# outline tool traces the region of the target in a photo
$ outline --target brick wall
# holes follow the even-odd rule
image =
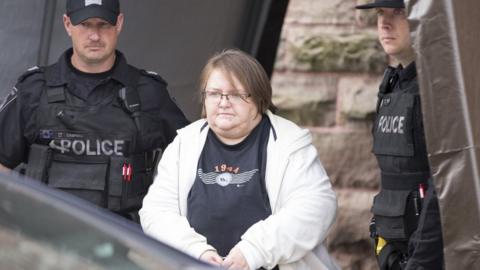
[[[330,251],[344,269],[377,269],[369,236],[368,227],[371,215],[369,211],[373,197],[378,188],[379,174],[375,158],[371,152],[371,123],[374,112],[379,81],[387,60],[376,38],[376,17],[374,12],[356,11],[353,6],[367,1],[353,0],[290,0],[272,80],[274,92],[274,103],[279,109],[280,114],[311,130],[322,162],[330,176],[338,197],[339,207],[336,222],[329,235],[327,242]]]

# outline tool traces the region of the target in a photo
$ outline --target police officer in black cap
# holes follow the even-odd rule
[[[63,22],[67,33],[71,38],[73,46],[65,52],[54,65],[32,68],[22,75],[0,109],[0,170],[7,171],[22,162],[26,162],[26,174],[45,183],[49,186],[63,190],[136,221],[143,197],[152,181],[155,161],[160,151],[170,143],[176,134],[176,130],[186,125],[188,121],[167,92],[165,81],[155,73],[138,69],[128,64],[123,54],[115,49],[124,21],[118,0],[67,0]]]
[[[386,69],[378,94],[377,113],[373,129],[373,151],[377,158],[381,173],[381,189],[374,199],[372,210],[374,216],[370,228],[371,235],[375,241],[375,253],[381,270],[394,269],[430,269],[435,270],[443,268],[443,245],[438,203],[433,184],[428,161],[422,119],[422,115],[415,63],[415,57],[403,0],[375,0],[375,2],[357,6],[356,9],[365,9],[376,8],[379,40],[384,50],[398,65]]]

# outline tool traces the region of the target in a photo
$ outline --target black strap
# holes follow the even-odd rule
[[[395,68],[389,66],[384,72],[383,80],[382,81],[379,88],[378,97],[376,107],[376,111],[378,114],[384,95],[392,91],[391,87],[394,85],[395,81],[396,83],[395,74],[396,76]]]
[[[140,78],[140,71],[133,68],[129,70],[132,72],[132,76],[131,84],[121,88],[118,92],[118,97],[121,103],[124,108],[131,116],[134,120],[138,133],[140,133],[142,129],[140,118],[141,104],[140,96],[138,92],[137,86]],[[141,135],[136,138],[141,139]]]
[[[120,89],[118,94],[121,101],[127,111],[128,111],[134,118],[139,111],[140,113],[141,107],[140,97],[136,88],[130,87],[127,86]]]
[[[50,166],[52,155],[52,150],[48,146],[39,144],[32,144],[29,151],[29,155],[25,175],[33,179],[38,180],[46,184],[48,183],[48,170]]]
[[[430,172],[407,173],[401,174],[389,173],[381,172],[381,185],[383,189],[396,190],[411,190],[418,189],[420,184],[425,185],[425,189],[427,186],[427,182],[430,177]]]

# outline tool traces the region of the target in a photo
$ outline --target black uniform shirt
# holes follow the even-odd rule
[[[404,68],[401,65],[396,68],[396,72],[398,76],[398,80],[397,81],[394,85],[393,91],[398,91],[402,89],[406,89],[417,84],[417,79],[416,66],[414,62],[411,63],[411,64]]]
[[[58,87],[64,86],[74,95],[87,100],[94,104],[97,99],[107,94],[116,94],[118,87],[132,85],[137,89],[141,104],[141,110],[152,125],[146,126],[143,150],[146,151],[166,147],[173,139],[176,134],[176,130],[188,124],[188,121],[170,96],[166,88],[167,84],[160,76],[143,71],[138,71],[127,63],[122,53],[116,52],[116,63],[110,72],[104,78],[88,93],[84,93],[85,89],[97,83],[89,84],[93,81],[85,83],[78,83],[78,79],[83,75],[73,71],[70,61],[73,50],[69,48],[56,63],[49,67],[33,68],[22,75],[0,109],[0,163],[10,168],[17,166],[20,162],[25,162],[28,157],[29,146],[37,140],[39,131],[35,119],[40,97],[45,86]],[[140,78],[133,72],[133,69],[141,73]]]
[[[79,70],[74,67],[69,60],[67,63],[72,72],[70,74],[70,85],[73,87],[69,87],[69,91],[74,95],[79,98],[85,101],[90,105],[96,105],[96,102],[103,100],[106,96],[110,96],[112,94],[107,87],[98,87],[100,84],[108,82],[113,71],[115,69],[113,68],[105,72],[97,73],[86,73]],[[114,67],[118,64],[118,59],[117,57],[115,62]]]

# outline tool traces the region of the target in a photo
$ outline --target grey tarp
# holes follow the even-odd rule
[[[480,269],[480,181],[479,177],[480,99],[480,0],[406,0],[414,41],[414,46],[417,53],[417,64],[428,152],[440,205],[444,240],[444,250],[447,269]]]

